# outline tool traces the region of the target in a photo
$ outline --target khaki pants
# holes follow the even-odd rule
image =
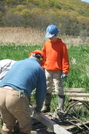
[[[2,130],[7,131],[12,131],[13,128],[16,121],[16,119],[17,119],[19,123],[20,131],[27,133],[30,133],[31,129],[32,123],[30,115],[29,102],[29,100],[27,96],[25,96],[21,98],[19,96],[19,91],[13,90],[15,89],[10,89],[0,88],[0,110],[2,114],[3,119],[3,123]]]
[[[55,72],[51,71],[45,70],[46,79],[47,89],[47,93],[51,93],[52,91],[53,82],[54,82],[55,90],[55,92],[59,95],[64,95],[64,93],[62,81],[61,76],[62,72],[60,71]]]

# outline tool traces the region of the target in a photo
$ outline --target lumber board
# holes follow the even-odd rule
[[[83,101],[89,101],[89,97],[69,97],[70,100],[74,100]]]
[[[89,97],[89,93],[66,93],[66,95],[73,97]]]
[[[80,93],[85,91],[85,89],[81,88],[64,88],[64,91],[69,92],[73,92],[78,93],[79,92]]]
[[[75,89],[72,88],[70,89],[66,90],[68,89],[64,89],[66,95],[67,94],[71,94],[69,95],[73,94],[77,95],[78,94],[85,95],[86,97],[86,94],[89,96],[89,93],[86,93],[85,94],[84,89],[79,89],[79,91],[77,87],[76,89],[74,88]],[[53,95],[57,95],[57,94],[54,90],[52,93]]]
[[[65,126],[63,127],[67,130],[70,130],[77,127],[78,126],[89,125],[89,121],[85,121],[87,122],[77,123],[76,124],[76,125]]]
[[[82,93],[80,92],[85,92],[85,89],[83,88],[64,88],[64,91],[67,92],[75,92],[78,93],[76,92]],[[52,88],[54,92],[54,87],[52,87]]]
[[[57,134],[72,134],[65,129],[50,119],[44,115],[35,111],[34,108],[29,105],[29,107],[32,113],[32,117],[36,118],[38,120],[45,125],[51,130]]]

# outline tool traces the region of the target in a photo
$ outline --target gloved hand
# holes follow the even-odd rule
[[[62,74],[61,77],[63,79],[68,77],[68,75],[66,74]]]

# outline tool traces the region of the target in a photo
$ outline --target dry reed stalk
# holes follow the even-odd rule
[[[25,43],[29,45],[31,44],[36,45],[41,45],[45,43],[45,41],[44,34],[46,34],[42,31],[35,29],[30,28],[16,27],[8,27],[2,28],[1,26],[0,31],[0,42],[5,43],[9,43],[7,42],[14,43],[18,43],[16,44]]]
[[[19,44],[21,43],[29,45],[43,45],[45,43],[47,39],[45,39],[44,34],[45,36],[45,31],[38,30],[33,28],[29,28],[17,27],[0,27],[0,42],[3,43],[14,43]],[[78,37],[74,38],[76,37],[64,36],[60,36],[60,35],[59,33],[59,37],[63,40],[66,45],[67,43],[68,48],[70,45],[76,45],[76,46],[84,43],[87,44],[89,43],[89,37],[86,38],[85,36],[85,42],[83,41],[81,37]]]

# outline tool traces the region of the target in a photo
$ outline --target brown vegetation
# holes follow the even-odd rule
[[[15,27],[8,27],[2,28],[1,26],[0,31],[0,43],[14,43],[19,44],[23,43],[21,44],[34,45],[43,45],[46,41],[45,36],[44,38],[45,32],[45,31],[38,30],[36,29],[29,28],[17,27],[19,28]],[[68,46],[72,44],[75,45],[84,44],[82,43],[88,44],[89,42],[89,37],[83,37],[77,36],[79,37],[67,36],[61,36],[59,33],[59,37],[67,44],[68,44]]]
[[[8,27],[2,28],[1,26],[0,31],[0,42],[2,43],[6,43],[10,42],[11,43],[15,43],[20,44],[21,43],[25,43],[29,45],[31,44],[36,45],[41,45],[45,42],[44,33],[43,31],[42,33],[42,31],[30,28],[26,28],[20,27],[16,28],[18,27]]]

